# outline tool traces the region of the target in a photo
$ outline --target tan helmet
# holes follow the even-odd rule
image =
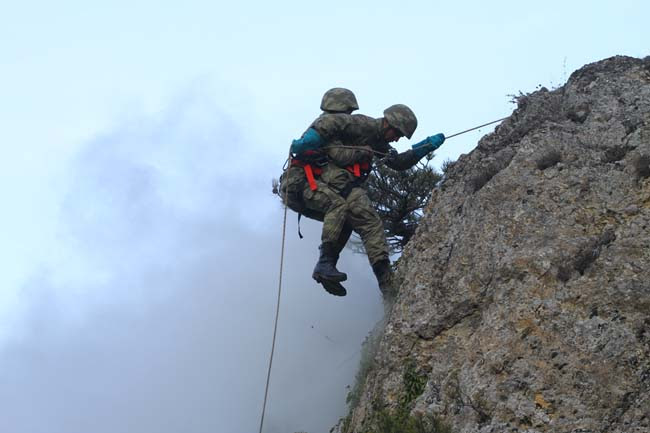
[[[330,113],[350,113],[359,108],[356,98],[353,92],[344,88],[332,88],[326,92],[323,96],[320,108],[324,111]]]
[[[395,104],[384,110],[384,116],[389,125],[394,128],[399,130],[403,135],[410,139],[417,127],[417,119],[414,113],[408,106],[401,104]]]

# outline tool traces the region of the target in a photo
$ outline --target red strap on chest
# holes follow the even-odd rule
[[[305,164],[303,167],[307,179],[311,190],[314,191],[317,189],[317,185],[315,181],[313,170],[310,164]]]
[[[366,162],[362,162],[364,163],[355,163],[354,165],[346,167],[346,169],[350,172],[356,177],[361,177],[361,171],[367,172],[370,168],[370,164]]]
[[[314,191],[318,188],[315,180],[315,175],[318,176],[322,174],[322,168],[318,167],[314,167],[310,164],[304,162],[297,159],[291,159],[291,166],[298,166],[303,168],[306,177],[311,190]]]

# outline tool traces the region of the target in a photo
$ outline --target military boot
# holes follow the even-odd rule
[[[392,270],[388,259],[383,259],[373,264],[372,267],[374,273],[377,279],[380,290],[385,299],[390,299],[394,298],[395,294],[395,290],[392,284]]]
[[[312,276],[319,283],[323,280],[338,282],[344,281],[348,278],[346,274],[338,271],[335,266],[337,257],[338,255],[332,243],[326,242],[319,247],[320,251],[320,257],[314,269]]]

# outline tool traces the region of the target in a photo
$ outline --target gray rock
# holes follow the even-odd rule
[[[362,398],[350,417],[352,432],[363,432],[378,406],[396,408],[405,389],[403,374],[408,361],[427,377],[425,389],[410,405],[414,413],[429,413],[444,419],[459,433],[515,432],[650,432],[650,181],[639,158],[650,154],[650,58],[613,57],[584,67],[573,73],[564,87],[551,91],[544,89],[518,98],[518,109],[491,134],[482,138],[476,149],[448,168],[443,185],[436,189],[417,232],[405,250],[399,264],[400,292],[388,319],[374,367],[366,380]],[[547,155],[549,164],[538,164]]]

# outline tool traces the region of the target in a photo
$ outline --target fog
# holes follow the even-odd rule
[[[10,288],[18,301],[11,322],[5,320],[0,354],[0,417],[3,431],[11,433],[249,432],[258,430],[272,336],[282,240],[283,208],[271,191],[271,179],[280,174],[287,143],[252,143],[245,126],[216,101],[190,93],[173,101],[161,113],[132,115],[84,143],[65,166],[57,212],[54,252],[18,287]],[[345,412],[346,386],[353,384],[361,341],[382,315],[380,296],[365,256],[345,251],[338,266],[349,274],[347,298],[332,297],[310,279],[320,237],[320,223],[302,219],[303,240],[298,239],[295,213],[288,212],[281,312],[264,432],[327,432]]]

